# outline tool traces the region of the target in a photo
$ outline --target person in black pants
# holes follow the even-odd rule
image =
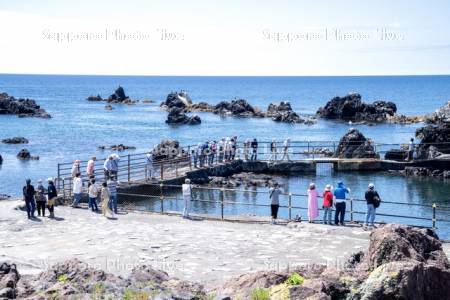
[[[50,218],[54,218],[54,208],[55,200],[57,197],[57,191],[52,178],[48,178],[48,189],[47,187],[48,195],[47,207],[48,209],[50,214]]]
[[[26,179],[26,184],[23,188],[23,192],[24,200],[26,205],[26,209],[28,217],[28,219],[34,218],[35,206],[36,206],[35,201],[35,191],[34,187],[31,183],[31,179]]]
[[[39,179],[36,193],[36,202],[38,214],[38,216],[41,216],[41,212],[42,212],[42,216],[45,217],[46,197],[45,194],[45,189],[43,185],[42,186],[42,181],[43,180]]]
[[[338,182],[337,188],[334,190],[335,204],[336,211],[335,212],[335,225],[344,225],[345,214],[346,208],[346,194],[350,194],[350,189],[346,188],[343,183],[344,182]]]
[[[255,137],[251,143],[252,152],[251,159],[251,160],[255,160],[257,159],[258,143],[256,138]]]

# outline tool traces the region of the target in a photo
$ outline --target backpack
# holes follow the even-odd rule
[[[381,198],[380,200],[379,196],[375,195],[373,199],[374,207],[377,208],[379,207],[381,203]]]

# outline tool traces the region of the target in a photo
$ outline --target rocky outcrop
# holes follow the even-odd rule
[[[28,139],[27,139],[23,137],[15,137],[11,138],[3,139],[1,142],[5,144],[25,144],[29,143]]]
[[[317,113],[321,118],[343,120],[361,122],[359,121],[374,122],[385,122],[396,115],[397,109],[396,105],[392,102],[380,101],[376,101],[370,104],[362,101],[360,93],[352,93],[342,97],[335,97],[328,102],[324,107],[319,108]]]
[[[169,111],[169,113],[166,122],[168,124],[176,124],[180,125],[183,124],[192,125],[196,125],[201,124],[201,120],[199,116],[195,115],[191,116],[189,116],[185,114],[183,109],[178,107],[172,107]]]
[[[103,146],[99,146],[98,149],[103,151],[104,150],[124,151],[127,150],[134,150],[137,148],[133,146],[127,146],[123,144],[117,144],[119,145]]]
[[[263,113],[258,109],[250,105],[246,100],[242,99],[237,99],[230,102],[226,101],[223,101],[214,106],[214,114],[225,115],[239,116],[256,117],[264,117],[264,113]]]
[[[450,154],[450,123],[444,122],[435,124],[431,124],[423,127],[416,130],[416,135],[421,141],[417,148],[417,157],[421,159],[427,159],[436,157],[442,154]]]
[[[39,160],[39,156],[31,156],[30,152],[26,149],[21,149],[17,155],[17,158],[23,160]]]
[[[192,111],[209,112],[213,112],[214,110],[214,106],[209,104],[205,102],[198,102],[200,103],[195,103],[190,106],[189,110]]]
[[[99,95],[95,96],[90,96],[85,100],[92,101],[105,101],[108,99],[104,99]]]
[[[211,176],[208,185],[213,187],[236,188],[241,186],[248,187],[271,187],[277,182],[272,176],[264,174],[258,174],[246,172],[240,172],[242,173],[232,175],[228,177],[221,177]]]
[[[266,115],[267,117],[271,117],[274,121],[278,122],[291,123],[304,123],[307,121],[306,120],[302,118],[295,112],[293,110],[289,102],[283,101],[278,104],[276,104],[270,103],[268,107]]]
[[[123,87],[119,86],[115,91],[113,94],[112,94],[107,98],[103,98],[99,95],[95,96],[89,96],[86,100],[94,102],[107,101],[105,102],[116,104],[127,104],[131,105],[136,103],[139,101],[137,100],[133,100],[128,97],[125,93],[125,91]],[[105,106],[105,109],[110,110],[113,108],[109,105]]]
[[[180,145],[179,141],[175,140],[167,139],[166,140],[162,140],[158,145],[156,145],[152,151],[154,161],[155,160],[160,160],[173,159],[179,157],[183,157],[187,155],[188,155]]]
[[[450,177],[450,170],[437,169],[424,167],[413,167],[407,166],[404,170],[400,171],[400,173],[406,176],[411,177],[432,177],[438,179],[449,179]]]
[[[183,91],[177,92],[172,92],[168,94],[165,101],[160,104],[160,106],[164,109],[168,110],[175,107],[185,110],[189,108],[192,104],[192,101],[187,92]]]
[[[49,114],[34,101],[36,100],[26,99],[17,99],[12,96],[10,96],[6,93],[0,93],[0,115],[5,114],[16,115],[20,117],[32,117],[47,118],[45,119],[51,118],[50,114]]]
[[[334,152],[334,157],[343,158],[379,158],[379,155],[376,153],[371,141],[366,138],[359,130],[352,128],[341,138],[335,153]]]
[[[404,149],[389,149],[385,154],[384,159],[388,160],[399,161],[405,161],[406,158],[407,160],[408,151]]]

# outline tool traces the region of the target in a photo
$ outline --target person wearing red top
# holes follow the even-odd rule
[[[328,219],[328,224],[331,225],[332,208],[333,204],[333,195],[331,192],[331,185],[327,184],[323,193],[323,202],[324,216],[323,223],[326,224]]]

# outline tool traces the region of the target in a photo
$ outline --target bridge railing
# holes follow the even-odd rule
[[[263,191],[255,189],[234,189],[213,187],[193,186],[191,212],[224,220],[243,216],[264,217],[265,222],[270,214],[270,201],[267,187]],[[450,206],[436,204],[406,203],[387,200],[383,200],[379,208],[377,208],[376,223],[401,223],[414,226],[432,228],[437,230],[448,228],[450,221],[446,216],[450,210]],[[184,204],[180,185],[151,184],[146,186],[145,192],[135,194],[129,193],[118,193],[119,207],[124,210],[137,211],[144,211],[162,213],[179,213],[183,210]],[[307,194],[293,193],[283,193],[280,197],[280,208],[279,217],[286,220],[293,220],[300,216],[307,221],[308,199]],[[349,198],[347,201],[345,222],[364,223],[367,207],[365,199]],[[322,223],[323,217],[322,200],[319,196],[319,204],[320,216],[314,221]],[[442,232],[448,238],[450,238],[450,231]],[[334,223],[334,214],[332,220]]]

